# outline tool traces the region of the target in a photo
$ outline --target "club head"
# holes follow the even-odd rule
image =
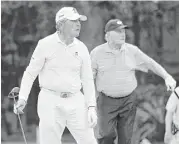
[[[18,97],[20,89],[19,87],[14,87],[10,92],[8,95],[9,98],[14,98]]]

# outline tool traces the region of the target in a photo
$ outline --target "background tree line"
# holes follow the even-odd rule
[[[108,20],[114,18],[120,18],[125,24],[129,25],[130,29],[126,31],[127,37],[127,42],[137,45],[140,49],[160,63],[178,82],[179,80],[179,2],[175,1],[161,1],[157,2],[151,1],[2,1],[1,4],[1,93],[2,113],[4,111],[3,120],[9,121],[5,119],[7,110],[12,113],[12,104],[7,98],[8,92],[15,86],[19,86],[23,72],[28,64],[33,51],[37,44],[38,40],[46,36],[55,32],[55,14],[62,6],[71,6],[76,7],[78,11],[88,17],[88,22],[82,22],[82,27],[79,39],[85,43],[90,51],[97,46],[105,41],[104,38],[104,27]],[[163,80],[152,73],[146,74],[137,71],[138,83],[139,81],[138,94],[138,114],[136,118],[136,132],[134,138],[135,144],[137,144],[139,139],[145,137],[149,138],[152,141],[163,141],[164,126],[165,104],[170,93],[166,91]],[[37,80],[36,80],[30,95],[26,111],[25,122],[27,126],[38,123],[38,119],[35,105],[37,101],[39,89]],[[7,127],[3,122],[2,129],[6,131],[13,131]],[[6,101],[9,105],[7,106]]]

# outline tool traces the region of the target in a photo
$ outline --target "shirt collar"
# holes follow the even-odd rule
[[[115,51],[113,50],[111,48],[110,49],[108,43],[106,43],[106,47],[105,51],[108,52],[114,53],[113,52]],[[125,51],[125,44],[126,43],[122,44],[121,49],[118,51],[122,51],[120,52]]]
[[[66,46],[73,46],[77,44],[78,44],[78,42],[77,38],[74,38],[73,42],[71,44],[67,45],[60,39],[57,32],[56,31],[55,35],[57,42],[58,42]]]

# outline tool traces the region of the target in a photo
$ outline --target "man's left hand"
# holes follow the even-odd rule
[[[170,132],[165,132],[164,138],[164,142],[165,144],[169,144],[172,138],[172,133]]]
[[[170,76],[165,79],[165,82],[167,89],[168,92],[170,89],[170,91],[174,91],[174,90],[176,86],[176,81]]]
[[[97,116],[96,112],[95,107],[89,107],[88,110],[88,122],[90,127],[93,128],[96,126],[97,122]]]

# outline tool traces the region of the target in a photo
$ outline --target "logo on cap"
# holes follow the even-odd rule
[[[75,13],[78,13],[76,9],[74,7],[72,11]]]
[[[121,21],[117,21],[117,24],[121,25],[123,23]]]

